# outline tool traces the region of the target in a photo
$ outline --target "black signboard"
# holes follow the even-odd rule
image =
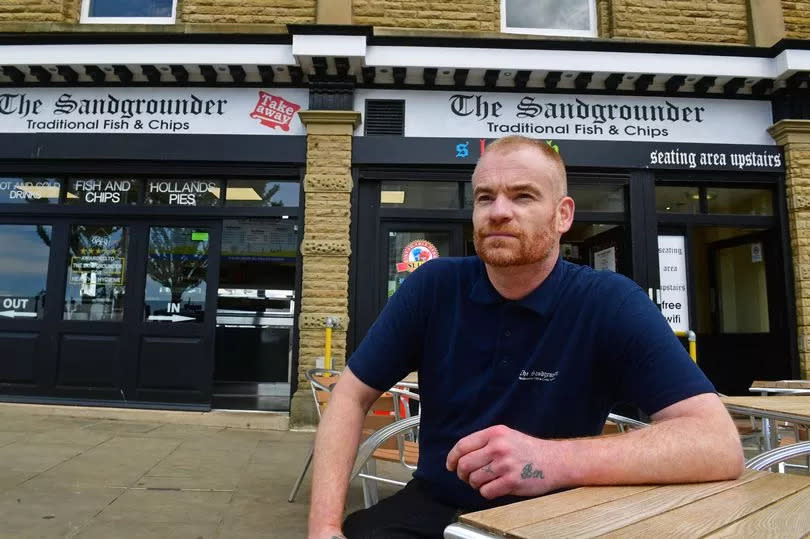
[[[548,139],[547,143],[559,152],[569,167],[595,167],[707,171],[782,172],[786,169],[781,146],[712,144],[562,140]],[[474,165],[485,150],[487,144],[495,139],[426,138],[419,137],[367,136],[355,138],[353,142],[353,160],[355,164],[455,164]]]

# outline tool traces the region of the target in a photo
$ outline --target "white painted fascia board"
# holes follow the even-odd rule
[[[609,52],[603,51],[574,51],[480,48],[385,46],[369,46],[365,64],[371,66],[390,67],[403,66],[464,68],[584,72],[645,73],[658,74],[756,78],[773,78],[778,75],[772,58],[686,54]]]
[[[0,46],[0,62],[4,65],[85,65],[184,64],[238,64],[261,65],[295,65],[296,61],[292,54],[292,46],[283,44],[79,44],[75,45],[10,45]]]
[[[367,52],[366,37],[361,35],[360,36],[320,35],[293,35],[292,53],[296,57],[309,56],[338,57],[364,57]]]
[[[803,50],[787,49],[778,55],[775,59],[776,68],[779,75],[789,75],[798,71],[810,71],[810,50]]]

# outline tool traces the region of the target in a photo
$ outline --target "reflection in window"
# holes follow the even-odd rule
[[[382,207],[437,209],[460,209],[458,182],[408,181],[401,181],[397,182],[387,181],[382,183],[380,201]]]
[[[220,282],[218,294],[218,311],[262,313],[267,312],[291,313],[295,279],[297,227],[293,219],[245,219],[241,220],[225,220],[223,224],[222,251],[220,270]]]
[[[230,206],[252,206],[275,207],[297,207],[299,203],[299,183],[295,182],[262,181],[248,180],[229,180],[226,189],[226,204]]]
[[[767,189],[733,188],[721,188],[709,187],[706,194],[709,213],[749,215],[773,215],[773,209],[772,192]]]
[[[625,208],[625,185],[573,184],[569,183],[568,188],[568,195],[574,199],[577,210],[586,211],[615,212],[623,212]]]
[[[664,213],[682,213],[697,214],[700,210],[700,196],[698,187],[674,186],[656,186],[655,190],[656,202],[656,211]]]
[[[595,24],[596,20],[595,0],[501,0],[503,17],[502,28],[505,32],[545,33],[552,35],[563,35],[596,36]]]
[[[69,263],[67,275],[64,310],[64,319],[69,320],[113,321],[122,319],[124,310],[125,272],[129,234],[128,228],[123,226],[72,225],[70,230],[69,245]]]
[[[622,225],[595,223],[581,223],[575,222],[567,233],[561,237],[561,256],[566,260],[577,264],[590,266],[596,269],[609,270],[628,275],[631,269],[629,259],[628,241],[626,228]]]
[[[10,177],[0,177],[0,204],[57,204],[59,201],[61,182],[57,179],[50,178]]]
[[[88,16],[93,17],[121,17],[125,18],[148,17],[158,17],[165,18],[173,16],[173,8],[174,0],[84,0],[89,3],[88,12]]]
[[[48,263],[51,240],[51,227],[44,225],[0,225],[0,317],[5,318],[33,318],[42,316],[44,308]]]
[[[79,204],[98,205],[109,204],[113,205],[124,204],[137,204],[141,185],[140,180],[120,178],[106,178],[102,179],[94,178],[77,178],[69,181],[65,202],[69,204]]]
[[[144,319],[152,321],[181,322],[193,320],[199,322],[203,321],[205,304],[209,241],[209,233],[205,228],[151,227],[149,234],[149,246],[147,258],[147,271],[145,291],[145,304]]]

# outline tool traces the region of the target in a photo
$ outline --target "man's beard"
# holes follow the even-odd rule
[[[523,234],[518,232],[498,231],[484,231],[475,231],[474,244],[477,254],[486,264],[497,267],[506,267],[532,264],[543,261],[548,258],[552,252],[556,243],[555,239],[549,230],[544,230],[532,238],[528,238]],[[515,238],[486,238],[488,233],[501,232],[513,235]]]

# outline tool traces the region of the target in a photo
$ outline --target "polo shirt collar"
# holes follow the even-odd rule
[[[558,290],[564,274],[566,264],[560,257],[549,275],[536,289],[516,303],[544,316],[550,314],[555,302]],[[474,303],[485,304],[493,304],[507,302],[495,289],[489,280],[484,263],[479,259],[480,266],[479,275],[472,287],[469,297]]]

